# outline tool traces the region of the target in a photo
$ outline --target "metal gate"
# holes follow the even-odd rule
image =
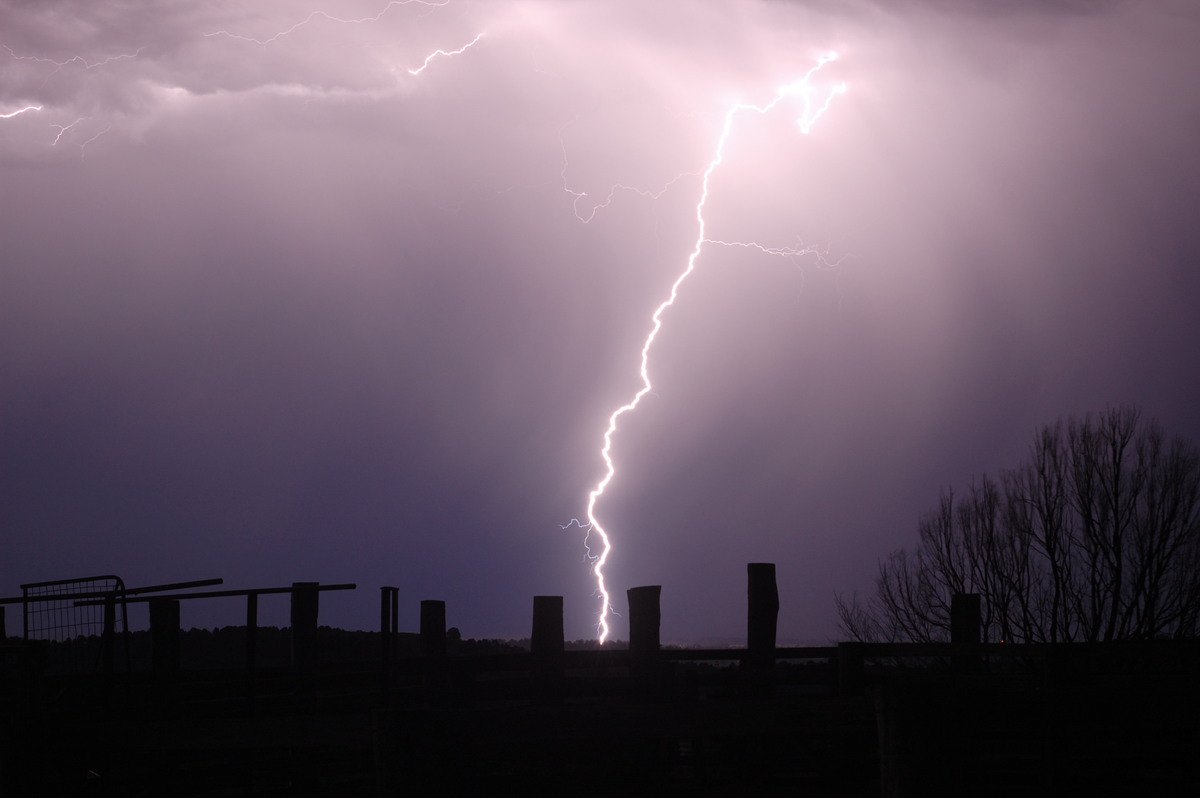
[[[21,584],[23,601],[23,635],[25,640],[42,640],[54,643],[50,648],[48,665],[51,670],[75,673],[113,672],[117,648],[116,635],[119,627],[127,642],[128,628],[125,603],[126,589],[123,580],[115,575],[108,574],[69,579]],[[124,668],[128,670],[129,651],[126,645],[121,647],[124,652]],[[82,604],[83,599],[103,602],[98,604]]]

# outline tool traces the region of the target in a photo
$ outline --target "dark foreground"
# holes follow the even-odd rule
[[[665,651],[635,659],[626,651],[570,651],[540,658],[521,652],[397,658],[391,662],[321,663],[279,668],[180,670],[81,675],[47,672],[44,647],[11,641],[3,646],[1,796],[387,796],[521,793],[527,795],[1051,796],[1200,795],[1200,692],[1196,646],[1190,642],[1102,648],[1008,649],[996,657],[997,647],[939,648],[860,646],[779,650],[774,665],[744,662],[740,651]]]

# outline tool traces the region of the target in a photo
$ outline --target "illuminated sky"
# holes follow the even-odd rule
[[[1192,3],[716,3],[553,2],[353,3],[176,3],[0,2],[0,594],[28,581],[114,571],[133,584],[222,576],[230,587],[354,581],[359,591],[324,598],[323,623],[371,628],[380,584],[400,585],[404,626],[416,628],[420,598],[442,598],[465,636],[527,636],[533,594],[564,595],[568,638],[593,637],[597,605],[579,530],[563,530],[604,470],[598,451],[607,415],[638,389],[637,358],[650,318],[694,246],[700,179],[732,103],[764,103],[829,49],[840,51],[828,77],[850,87],[807,136],[797,132],[798,107],[737,121],[705,206],[710,237],[781,247],[820,246],[826,258],[778,258],[739,248],[707,248],[668,315],[649,366],[655,389],[622,423],[613,448],[619,470],[598,510],[615,543],[607,574],[620,612],[627,587],[661,583],[664,640],[731,638],[744,634],[746,562],[778,563],[782,640],[821,643],[835,636],[834,593],[869,590],[878,559],[915,539],[917,518],[946,487],[1019,463],[1037,424],[1122,402],[1135,403],[1170,430],[1200,441],[1200,315],[1199,12]],[[184,625],[239,624],[240,606],[185,607]],[[284,611],[264,605],[264,622],[284,622]]]

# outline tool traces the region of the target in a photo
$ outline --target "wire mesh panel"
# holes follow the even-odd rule
[[[24,603],[23,623],[25,640],[42,640],[52,642],[47,663],[54,669],[72,672],[92,672],[110,664],[116,648],[116,631],[128,631],[124,600],[126,586],[121,578],[114,575],[99,575],[74,579],[22,584]],[[77,606],[76,602],[86,599],[108,600],[99,605]]]

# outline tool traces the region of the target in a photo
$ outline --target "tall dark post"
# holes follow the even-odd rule
[[[660,607],[661,585],[635,587],[627,590],[630,629],[629,638],[630,657],[636,670],[650,670],[657,658],[660,644],[660,630],[661,614]]]
[[[104,598],[103,617],[103,631],[102,638],[103,666],[105,675],[112,675],[114,668],[116,612],[114,595],[110,593]]]
[[[395,657],[398,632],[398,598],[399,588],[391,586],[385,586],[381,588],[380,607],[380,624],[382,683],[382,694],[385,701],[390,698],[392,687],[392,663]]]
[[[390,591],[388,587],[380,587],[380,626],[381,648],[381,663],[385,671],[389,666],[391,657],[390,634],[391,619],[390,614]]]
[[[443,600],[422,600],[420,606],[420,635],[426,670],[426,683],[427,687],[440,688],[446,686],[448,679],[446,668],[446,606]]]
[[[293,667],[302,670],[313,670],[316,665],[316,643],[319,597],[318,582],[294,582],[292,586],[291,599],[291,650]]]
[[[256,693],[257,637],[258,599],[258,593],[251,592],[247,594],[246,619],[245,663],[246,667],[246,707],[248,712],[253,713]]]
[[[443,658],[446,653],[446,606],[444,601],[438,600],[422,600],[420,606],[420,636],[422,644],[423,654],[428,658]]]
[[[176,599],[157,597],[150,600],[149,606],[153,672],[161,678],[166,679],[177,675],[180,665],[180,602]]]
[[[533,619],[531,641],[531,655],[533,659],[533,678],[534,700],[545,703],[556,703],[562,699],[563,661],[565,647],[563,619],[563,596],[533,596]]]
[[[774,563],[748,563],[747,567],[748,587],[747,663],[751,668],[768,669],[774,665],[777,633],[777,621],[779,609],[779,602],[776,578],[776,567]]]
[[[6,640],[5,612],[6,608],[2,605],[0,605],[0,641]]]
[[[533,596],[533,621],[531,641],[531,651],[534,656],[546,659],[553,659],[564,653],[563,596]]]
[[[382,682],[383,694],[386,699],[389,693],[391,661],[393,652],[391,629],[390,600],[390,588],[385,586],[380,588],[380,626]]]
[[[981,641],[982,626],[981,617],[981,594],[959,594],[952,595],[951,608],[951,642],[957,644],[971,644],[978,645]]]
[[[252,675],[256,666],[257,640],[258,594],[252,592],[247,595],[246,630],[246,669]]]
[[[837,675],[839,692],[843,695],[859,695],[863,689],[865,665],[863,652],[864,644],[856,641],[838,643],[837,649]]]
[[[982,631],[981,594],[956,594],[951,595],[951,643],[958,645],[978,645],[981,641]],[[964,671],[974,671],[979,669],[981,662],[979,655],[953,655],[952,664],[958,669]]]

